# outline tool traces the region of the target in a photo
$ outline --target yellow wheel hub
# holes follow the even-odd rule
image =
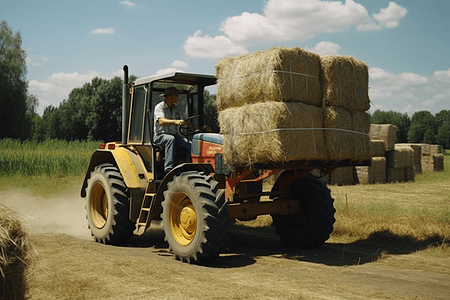
[[[197,225],[197,215],[193,205],[191,201],[187,195],[183,193],[179,193],[174,196],[170,208],[170,224],[171,230],[173,237],[179,245],[186,246],[191,243],[195,236]]]
[[[91,218],[94,225],[99,229],[104,227],[106,223],[108,216],[108,201],[106,193],[102,184],[98,182],[94,185],[91,193],[90,210]]]

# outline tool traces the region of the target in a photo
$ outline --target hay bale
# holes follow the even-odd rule
[[[383,140],[385,144],[385,151],[390,151],[394,150],[396,138],[396,132],[397,128],[395,125],[389,124],[371,124],[370,129],[369,135],[371,140]]]
[[[329,161],[341,161],[345,160],[360,161],[369,160],[371,156],[369,132],[370,126],[370,114],[363,112],[358,112],[350,111],[346,109],[337,107],[324,107],[323,111],[324,117],[324,133],[327,152]]]
[[[432,171],[436,172],[443,171],[444,169],[444,155],[442,154],[433,154],[431,155],[426,155],[422,157],[422,167],[423,171]]]
[[[413,168],[414,166],[414,151],[411,147],[403,146],[397,147],[399,146],[395,145],[395,150],[386,152],[387,166],[387,167],[396,168]]]
[[[381,157],[385,156],[385,144],[383,140],[372,140],[370,141],[371,145],[371,156],[374,157]]]
[[[0,276],[2,283],[2,287],[0,297],[2,299],[24,299],[27,293],[27,286],[25,276],[28,260],[28,237],[21,224],[16,217],[10,210],[0,209]]]
[[[258,102],[277,101],[301,102],[306,104],[318,106],[322,106],[322,98],[319,80],[320,66],[320,55],[297,48],[274,47],[266,51],[261,51],[236,57],[224,58],[215,65],[217,81],[217,106],[219,111],[233,107],[239,107],[248,104],[253,104]]]
[[[386,183],[386,157],[372,157],[371,162],[371,166],[355,166],[357,178],[359,183],[366,184],[382,183]]]
[[[395,168],[387,167],[386,170],[386,178],[387,182],[393,183],[400,182],[413,182],[414,180],[414,169],[413,167],[403,168]]]
[[[335,106],[357,111],[367,111],[370,107],[370,102],[368,92],[368,86],[369,80],[367,64],[351,56],[325,55],[320,57],[321,66],[323,70],[320,77],[320,80],[323,92],[323,100],[326,106]]]
[[[224,140],[224,161],[230,166],[247,166],[253,163],[279,163],[298,160],[326,160],[326,152],[323,138],[321,109],[317,107],[300,103],[268,102],[247,105],[237,108],[232,108],[219,112],[219,121]]]
[[[420,164],[421,162],[422,152],[422,148],[421,144],[413,143],[399,143],[395,144],[396,149],[398,147],[411,147],[414,151],[414,164]]]
[[[323,178],[324,182],[330,185],[337,185],[341,186],[346,185],[354,185],[356,182],[356,174],[355,167],[351,166],[353,167],[339,167],[334,170],[328,174]]]

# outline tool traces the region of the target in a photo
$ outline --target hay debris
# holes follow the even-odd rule
[[[357,112],[338,107],[324,107],[323,111],[324,117],[324,128],[328,128],[324,132],[326,147],[328,154],[328,160],[335,161],[351,160],[354,161],[363,161],[371,159],[371,145],[369,135],[368,135],[370,127],[370,115],[365,112]]]
[[[396,139],[396,132],[397,128],[395,125],[389,124],[371,124],[370,129],[369,135],[371,140],[383,140],[385,144],[385,151],[390,151],[394,150]]]
[[[373,157],[371,160],[371,166],[356,166],[356,172],[359,183],[365,184],[386,183],[386,157]],[[384,150],[384,145],[383,148]]]
[[[224,161],[230,166],[247,166],[253,163],[279,163],[300,160],[326,160],[326,155],[322,127],[322,114],[320,108],[302,103],[287,103],[274,101],[247,105],[237,108],[232,108],[219,112],[219,121],[224,140]]]
[[[0,208],[0,276],[3,282],[0,297],[2,299],[24,299],[27,292],[27,286],[25,277],[28,264],[28,236],[21,224],[12,211]]]
[[[301,102],[306,104],[318,106],[322,106],[322,95],[319,81],[320,67],[320,55],[303,50],[298,47],[291,48],[281,47],[274,47],[266,51],[261,51],[236,57],[224,58],[216,64],[217,90],[217,106],[219,111],[233,107],[239,107],[248,104],[253,104],[258,102],[277,101]]]
[[[367,64],[351,56],[325,55],[320,57],[322,72],[320,78],[321,85],[323,92],[323,100],[326,106],[335,106],[345,108],[349,110],[360,111],[367,111],[370,107],[370,102],[368,94],[368,86],[369,80]]]

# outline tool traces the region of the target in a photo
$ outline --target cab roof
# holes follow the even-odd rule
[[[140,78],[135,81],[133,85],[140,85],[147,84],[153,82],[158,82],[178,84],[188,84],[192,85],[199,84],[205,86],[216,84],[216,78],[214,75],[200,74],[181,72],[168,72],[170,73],[159,74]]]

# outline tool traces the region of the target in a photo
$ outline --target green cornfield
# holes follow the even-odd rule
[[[80,141],[48,140],[44,142],[40,143],[29,141],[21,142],[20,140],[6,139],[0,140],[0,177],[7,177],[17,175],[29,176],[50,175],[76,175],[85,173],[94,150],[98,148],[99,142],[95,141],[90,142]]]

